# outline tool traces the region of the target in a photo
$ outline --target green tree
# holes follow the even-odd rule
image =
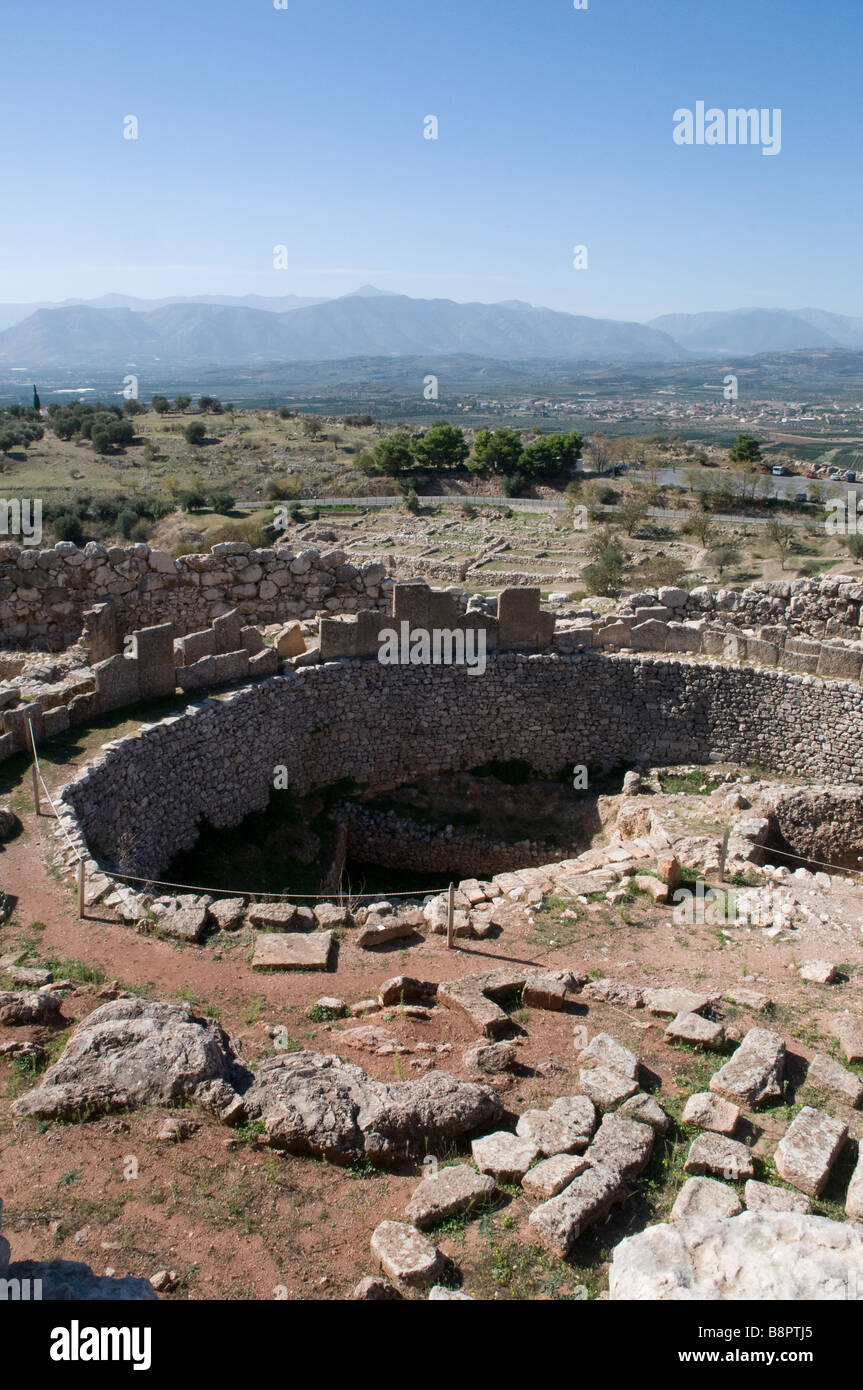
[[[191,404],[191,396],[185,394],[183,395],[178,395],[174,400],[174,408],[176,412],[183,413],[188,409]]]
[[[470,448],[461,429],[443,421],[431,427],[422,438],[414,442],[413,452],[418,462],[432,470],[439,471],[457,468],[463,464],[469,455]]]
[[[41,402],[35,383],[33,386],[33,409],[36,413],[41,411]]]
[[[397,477],[410,468],[413,462],[412,441],[406,432],[395,432],[377,443],[372,454],[376,466],[386,477]]]
[[[202,510],[206,505],[206,499],[204,495],[196,489],[187,489],[179,491],[177,496],[177,500],[182,510],[191,512]]]
[[[472,470],[500,474],[514,474],[518,472],[521,459],[524,451],[520,433],[516,430],[501,428],[492,432],[488,428],[479,430],[475,438],[473,456],[469,466]]]
[[[572,472],[581,456],[583,444],[582,436],[577,430],[566,434],[558,433],[545,435],[531,442],[524,448],[519,467],[530,476],[553,478],[565,476]]]
[[[226,514],[233,510],[236,498],[228,492],[224,491],[213,491],[209,495],[207,499],[212,510],[221,514]]]
[[[312,438],[316,438],[323,432],[323,421],[318,415],[304,415],[301,420],[301,428],[306,435]]]
[[[190,421],[186,426],[184,430],[184,437],[189,444],[197,446],[201,445],[206,435],[205,424],[200,420],[196,419]]]
[[[162,395],[154,395],[151,400],[151,409],[160,415],[166,414],[170,409],[170,403],[166,397]]]
[[[762,456],[761,443],[752,435],[745,433],[738,433],[729,453],[731,461],[738,464],[751,466],[760,463]]]

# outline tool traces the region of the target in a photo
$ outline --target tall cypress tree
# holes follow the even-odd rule
[[[41,410],[41,403],[35,383],[33,386],[33,409],[38,412]]]

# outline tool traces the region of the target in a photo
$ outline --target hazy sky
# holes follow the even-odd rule
[[[121,292],[145,296],[198,293],[338,295],[366,282],[416,296],[490,301],[515,298],[590,315],[642,319],[661,313],[753,305],[824,308],[861,315],[861,126],[859,68],[863,22],[862,0],[589,0],[585,11],[564,0],[293,0],[281,11],[269,0],[45,1],[6,9],[0,115],[3,138],[3,205],[0,214],[0,300],[36,300]],[[769,157],[757,146],[675,145],[673,113],[700,101],[717,108],[782,108],[782,152]],[[572,269],[573,245],[588,246],[588,270]],[[288,247],[288,270],[273,269],[275,245]],[[139,139],[122,138],[127,115],[139,118]],[[424,117],[438,117],[439,139],[423,138]]]

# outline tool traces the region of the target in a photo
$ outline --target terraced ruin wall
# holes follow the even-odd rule
[[[336,662],[302,668],[202,704],[111,745],[65,789],[66,825],[107,864],[126,872],[157,876],[179,850],[193,846],[206,816],[217,828],[238,824],[247,813],[265,808],[277,765],[287,768],[289,784],[298,794],[348,778],[376,788],[403,784],[418,775],[470,768],[489,760],[524,759],[539,771],[553,775],[566,763],[609,768],[622,763],[730,762],[823,781],[863,785],[863,690],[859,685],[769,670],[655,657],[611,655],[590,651],[575,656],[506,654],[491,658],[483,675],[472,675],[463,667],[383,667],[374,661]]]
[[[320,610],[347,612],[386,606],[384,564],[370,561],[354,566],[343,551],[311,548],[297,552],[286,548],[254,550],[244,542],[224,542],[205,554],[175,557],[143,544],[107,548],[93,541],[80,549],[68,541],[42,552],[9,544],[0,545],[0,642],[6,646],[57,652],[75,643],[82,633],[85,611],[111,598],[125,631],[171,622],[176,638],[207,627],[214,618],[234,608],[248,621],[264,624],[294,618],[311,618]]]
[[[245,542],[224,542],[205,553],[175,557],[145,544],[107,547],[93,541],[80,549],[68,541],[42,551],[7,543],[0,545],[0,646],[57,652],[79,640],[88,608],[112,598],[125,631],[172,622],[175,638],[200,630],[229,609],[237,609],[247,623],[265,624],[293,618],[312,618],[319,612],[350,613],[365,609],[386,609],[389,579],[384,564],[374,560],[355,565],[341,549],[254,549]],[[706,619],[734,629],[783,627],[791,635],[859,641],[863,635],[863,583],[851,577],[831,576],[821,580],[763,581],[744,591],[652,589],[621,601],[619,615],[632,618],[639,610],[677,620]],[[402,556],[391,560],[391,574],[401,577],[422,575],[436,583],[461,583],[467,565],[451,566]],[[489,571],[480,578],[490,588],[527,581],[525,575]]]

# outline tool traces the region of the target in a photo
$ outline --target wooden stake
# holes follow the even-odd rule
[[[28,732],[28,740],[33,759],[31,770],[32,777],[33,793],[35,813],[38,817],[41,813],[41,806],[39,778],[36,757],[35,741],[31,722],[28,720],[27,728]]]
[[[454,884],[449,884],[448,897],[447,938],[447,949],[454,949]]]
[[[79,918],[83,919],[85,915],[86,868],[84,859],[80,858],[78,864],[77,878],[78,898],[78,910]]]

